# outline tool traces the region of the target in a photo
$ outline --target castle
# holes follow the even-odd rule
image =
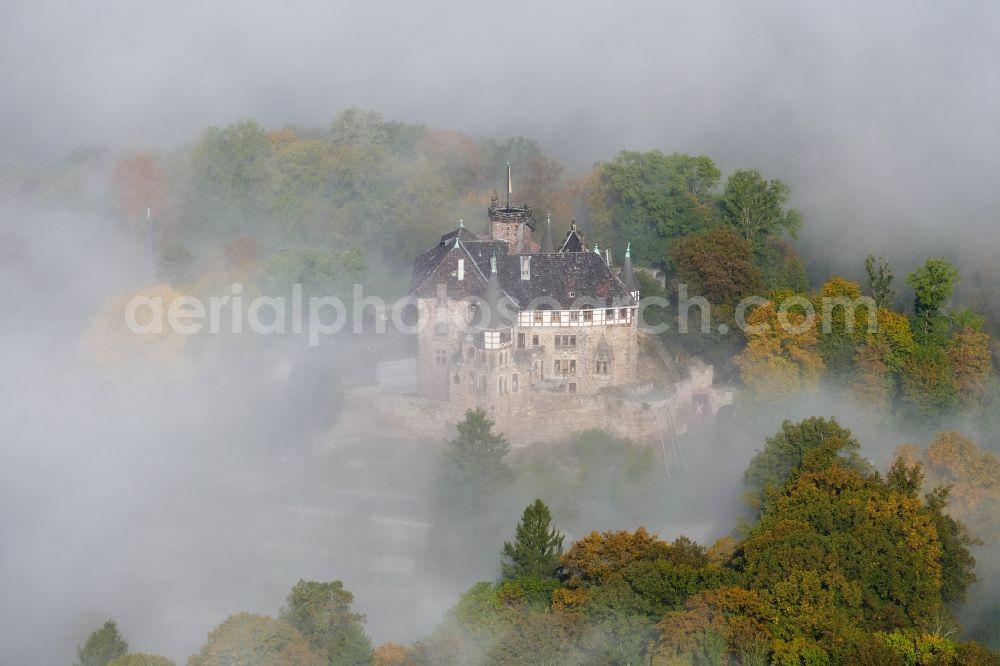
[[[540,394],[596,395],[602,388],[632,384],[637,378],[639,290],[628,249],[620,272],[612,269],[610,252],[600,253],[598,246],[588,250],[582,233],[574,222],[556,249],[549,217],[544,223],[541,243],[535,242],[536,223],[529,205],[510,202],[509,178],[507,202],[502,202],[494,192],[489,209],[489,238],[480,238],[460,224],[457,229],[442,236],[438,244],[415,259],[410,295],[417,300],[419,315],[417,341],[417,389],[418,397],[514,415]]]

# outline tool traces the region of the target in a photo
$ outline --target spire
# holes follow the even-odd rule
[[[639,286],[635,278],[634,273],[633,265],[630,254],[630,241],[627,246],[623,265],[621,270],[619,276],[626,288],[634,298],[638,298],[639,290]]]
[[[555,253],[551,227],[551,215],[547,213],[546,225],[541,246],[541,253]]]
[[[502,303],[504,297],[501,290],[497,270],[497,258],[494,253],[490,259],[490,272],[483,301],[487,309],[488,318],[481,321],[480,327],[492,329],[509,328],[512,324],[501,309],[506,304]]]
[[[598,243],[595,243],[593,251],[596,255],[601,256]]]
[[[460,219],[458,224],[458,228],[464,228],[464,220],[462,219]]]
[[[509,161],[506,163],[507,173],[507,205],[506,207],[509,212],[510,209],[510,199],[512,192],[512,183],[511,168],[511,164]]]

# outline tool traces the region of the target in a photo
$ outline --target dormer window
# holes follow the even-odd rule
[[[520,258],[521,280],[530,280],[530,264],[531,256],[521,256]]]

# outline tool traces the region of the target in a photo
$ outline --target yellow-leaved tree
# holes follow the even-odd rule
[[[751,311],[746,318],[748,345],[736,360],[744,383],[756,399],[764,402],[777,403],[785,401],[816,385],[819,381],[825,368],[825,364],[817,348],[818,340],[817,326],[818,318],[814,317],[809,322],[809,313],[798,307],[786,308],[783,313],[771,300]]]
[[[183,296],[168,284],[160,283],[111,296],[92,320],[81,341],[85,353],[96,365],[111,371],[135,364],[142,366],[175,366],[182,356],[185,346],[185,337],[169,326],[168,313],[171,303]],[[128,326],[127,317],[132,320],[133,327]]]

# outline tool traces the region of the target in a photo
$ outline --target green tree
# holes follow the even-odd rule
[[[525,577],[544,578],[555,577],[560,565],[564,536],[551,526],[551,514],[549,509],[541,499],[537,499],[526,508],[516,529],[516,539],[514,543],[505,542],[503,549],[503,556],[507,561],[502,562],[502,571],[504,579],[513,579]]]
[[[109,662],[108,666],[175,666],[175,663],[170,659],[160,656],[141,653],[130,653]]]
[[[896,291],[891,287],[894,277],[889,262],[882,257],[876,257],[872,255],[868,255],[865,262],[865,267],[867,275],[867,283],[870,294],[875,301],[877,307],[891,309],[896,299]]]
[[[457,424],[458,438],[448,441],[444,460],[442,486],[443,499],[449,512],[472,517],[483,515],[513,479],[513,474],[504,459],[510,450],[510,444],[502,434],[493,432],[494,421],[488,418],[482,409],[467,410],[464,420]]]
[[[322,296],[339,295],[346,298],[352,294],[352,284],[365,270],[365,255],[358,247],[349,247],[338,253],[327,248],[312,247],[285,249],[277,252],[269,261],[265,270],[268,284],[271,288],[287,292],[294,284],[301,284],[304,296]]]
[[[124,656],[128,651],[128,644],[119,633],[116,623],[109,618],[100,629],[96,630],[90,634],[83,646],[77,649],[78,659],[77,666],[107,666],[112,660]]]
[[[206,643],[188,661],[188,666],[296,666],[325,666],[328,662],[326,653],[311,646],[308,640],[285,621],[248,613],[240,613],[231,616],[209,633]]]
[[[797,423],[785,420],[776,436],[766,439],[764,448],[753,457],[745,473],[745,482],[748,488],[750,504],[758,508],[763,507],[769,499],[777,496],[794,478],[806,463],[814,466],[831,464],[834,460],[842,458],[846,465],[856,470],[867,471],[867,462],[857,454],[861,446],[848,429],[841,427],[835,419],[812,417]]]
[[[787,291],[795,293],[804,293],[809,291],[810,285],[805,265],[790,244],[781,238],[771,237],[766,242],[755,244],[754,249],[754,262],[761,271],[765,288],[770,293],[778,291]]]
[[[958,384],[947,350],[936,344],[929,342],[917,345],[904,364],[902,373],[901,396],[903,404],[910,416],[919,421],[928,422],[950,412],[959,402]]]
[[[326,583],[301,580],[292,589],[286,600],[287,605],[280,615],[280,619],[286,621],[308,640],[315,649],[325,651],[331,666],[359,666],[372,663],[373,648],[361,625],[365,619],[363,615],[352,612],[353,594],[345,589],[341,580]]]
[[[603,240],[628,239],[632,241],[636,259],[641,263],[666,266],[672,242],[693,232],[704,230],[716,223],[711,192],[718,183],[719,171],[710,158],[703,156],[691,156],[677,153],[668,155],[655,150],[648,152],[623,151],[609,163],[598,165],[596,183],[590,197],[590,208],[603,214],[608,219],[594,220],[593,226],[610,237]]]
[[[364,110],[352,107],[340,112],[331,123],[329,130],[331,143],[361,146],[382,146],[389,143],[389,134],[385,120],[378,112]]]
[[[957,270],[945,260],[929,258],[923,267],[919,268],[907,276],[907,283],[913,288],[915,297],[914,306],[914,331],[922,339],[940,341],[943,337],[947,323],[941,315],[941,309],[950,298],[956,285],[960,279]]]
[[[272,144],[265,129],[252,120],[244,120],[221,129],[214,127],[205,130],[194,152],[191,171],[192,185],[191,214],[204,228],[226,233],[246,223],[247,219],[259,221],[267,207],[265,201],[269,178],[267,163],[272,151]]]
[[[767,181],[757,170],[737,170],[729,177],[723,196],[726,221],[737,229],[744,238],[756,246],[757,243],[770,237],[779,237],[786,231],[794,238],[802,224],[801,214],[797,210],[785,208],[790,196],[789,186],[777,179]]]

